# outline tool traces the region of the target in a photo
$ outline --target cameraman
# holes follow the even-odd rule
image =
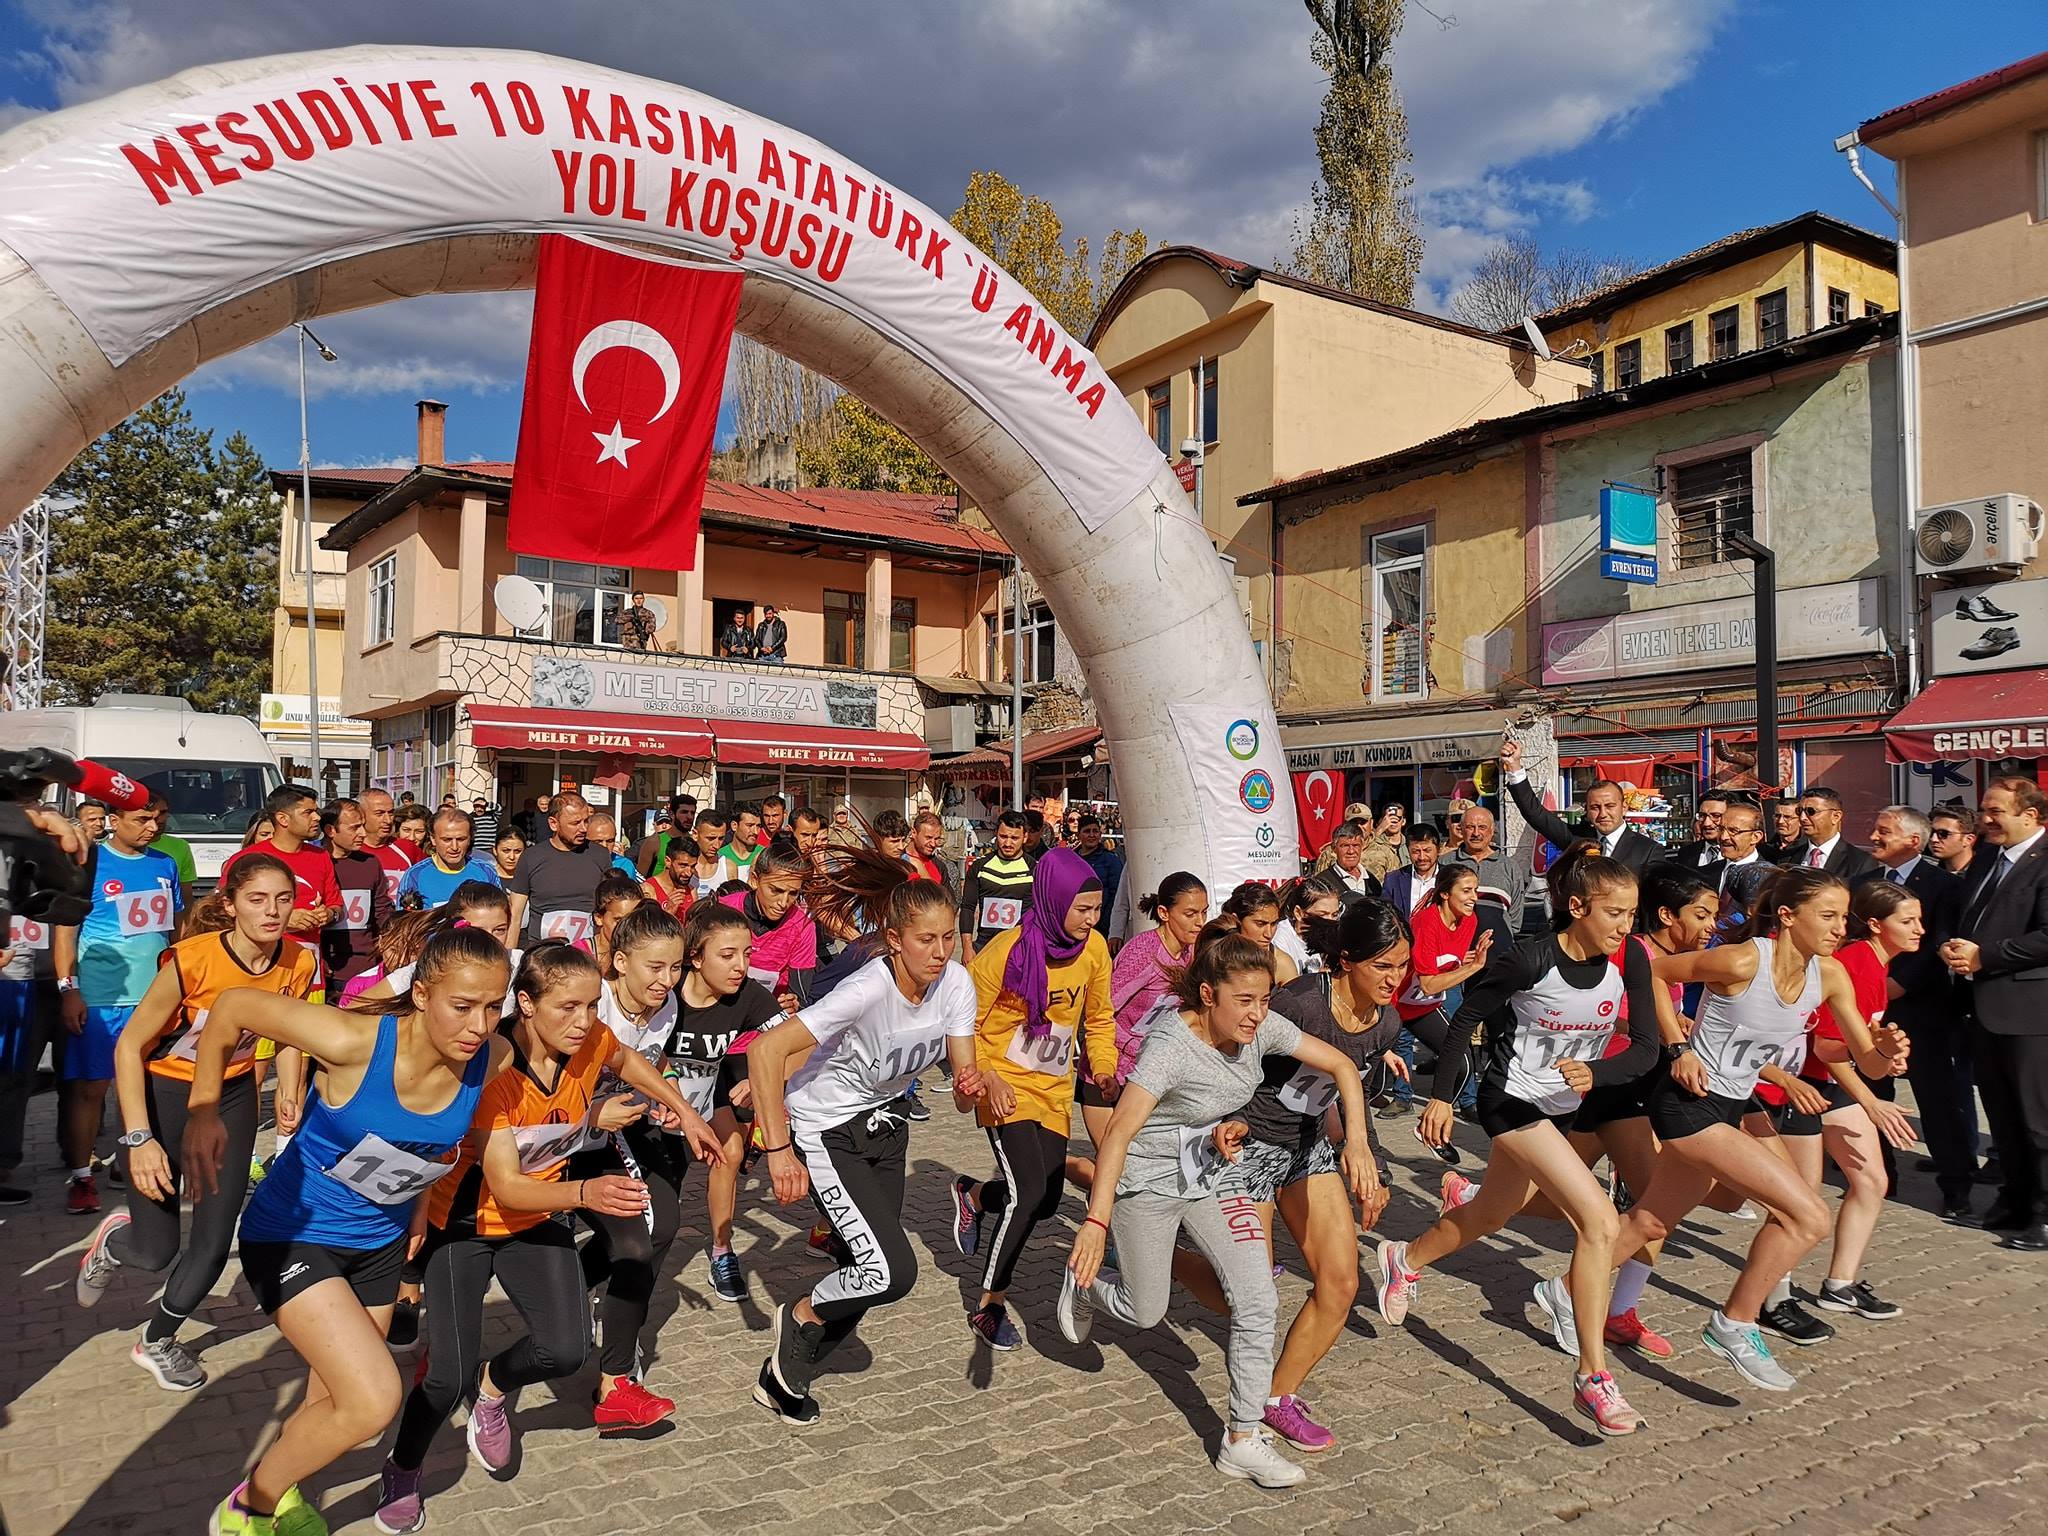
[[[30,1193],[12,1181],[23,1159],[23,1128],[44,1044],[62,1038],[57,991],[53,974],[52,929],[48,923],[17,917],[10,922],[6,949],[0,949],[0,1207],[24,1204]],[[61,845],[67,855],[82,862],[89,842],[74,823],[52,811],[36,807],[21,807],[36,827]]]

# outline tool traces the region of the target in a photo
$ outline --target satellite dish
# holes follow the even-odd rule
[[[669,621],[669,611],[663,599],[654,595],[648,595],[646,599],[647,610],[655,616],[657,630],[667,629]]]
[[[515,574],[509,574],[499,579],[494,588],[494,598],[497,610],[516,631],[527,631],[536,628],[546,615],[548,605],[546,595],[532,580]]]
[[[1525,316],[1521,324],[1532,346],[1540,358],[1546,361],[1552,360],[1553,354],[1542,332],[1533,318]]]

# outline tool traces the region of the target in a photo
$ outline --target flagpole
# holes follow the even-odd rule
[[[1022,653],[1022,596],[1021,563],[1013,557],[1012,574],[1012,651],[1011,662],[1013,743],[1011,770],[1011,809],[1021,811],[1025,803],[1024,782],[1021,657]]]

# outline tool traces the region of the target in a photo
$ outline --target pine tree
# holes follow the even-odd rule
[[[185,628],[191,680],[188,691],[197,708],[254,716],[271,672],[274,610],[278,599],[278,539],[282,501],[272,488],[265,465],[248,439],[237,431],[215,460],[212,504],[203,510],[200,566]]]

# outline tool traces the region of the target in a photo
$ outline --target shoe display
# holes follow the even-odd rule
[[[1986,630],[1974,643],[1959,650],[1958,654],[1961,658],[1974,660],[1989,659],[2019,648],[2021,642],[2015,628],[2008,626],[1997,626]]]

